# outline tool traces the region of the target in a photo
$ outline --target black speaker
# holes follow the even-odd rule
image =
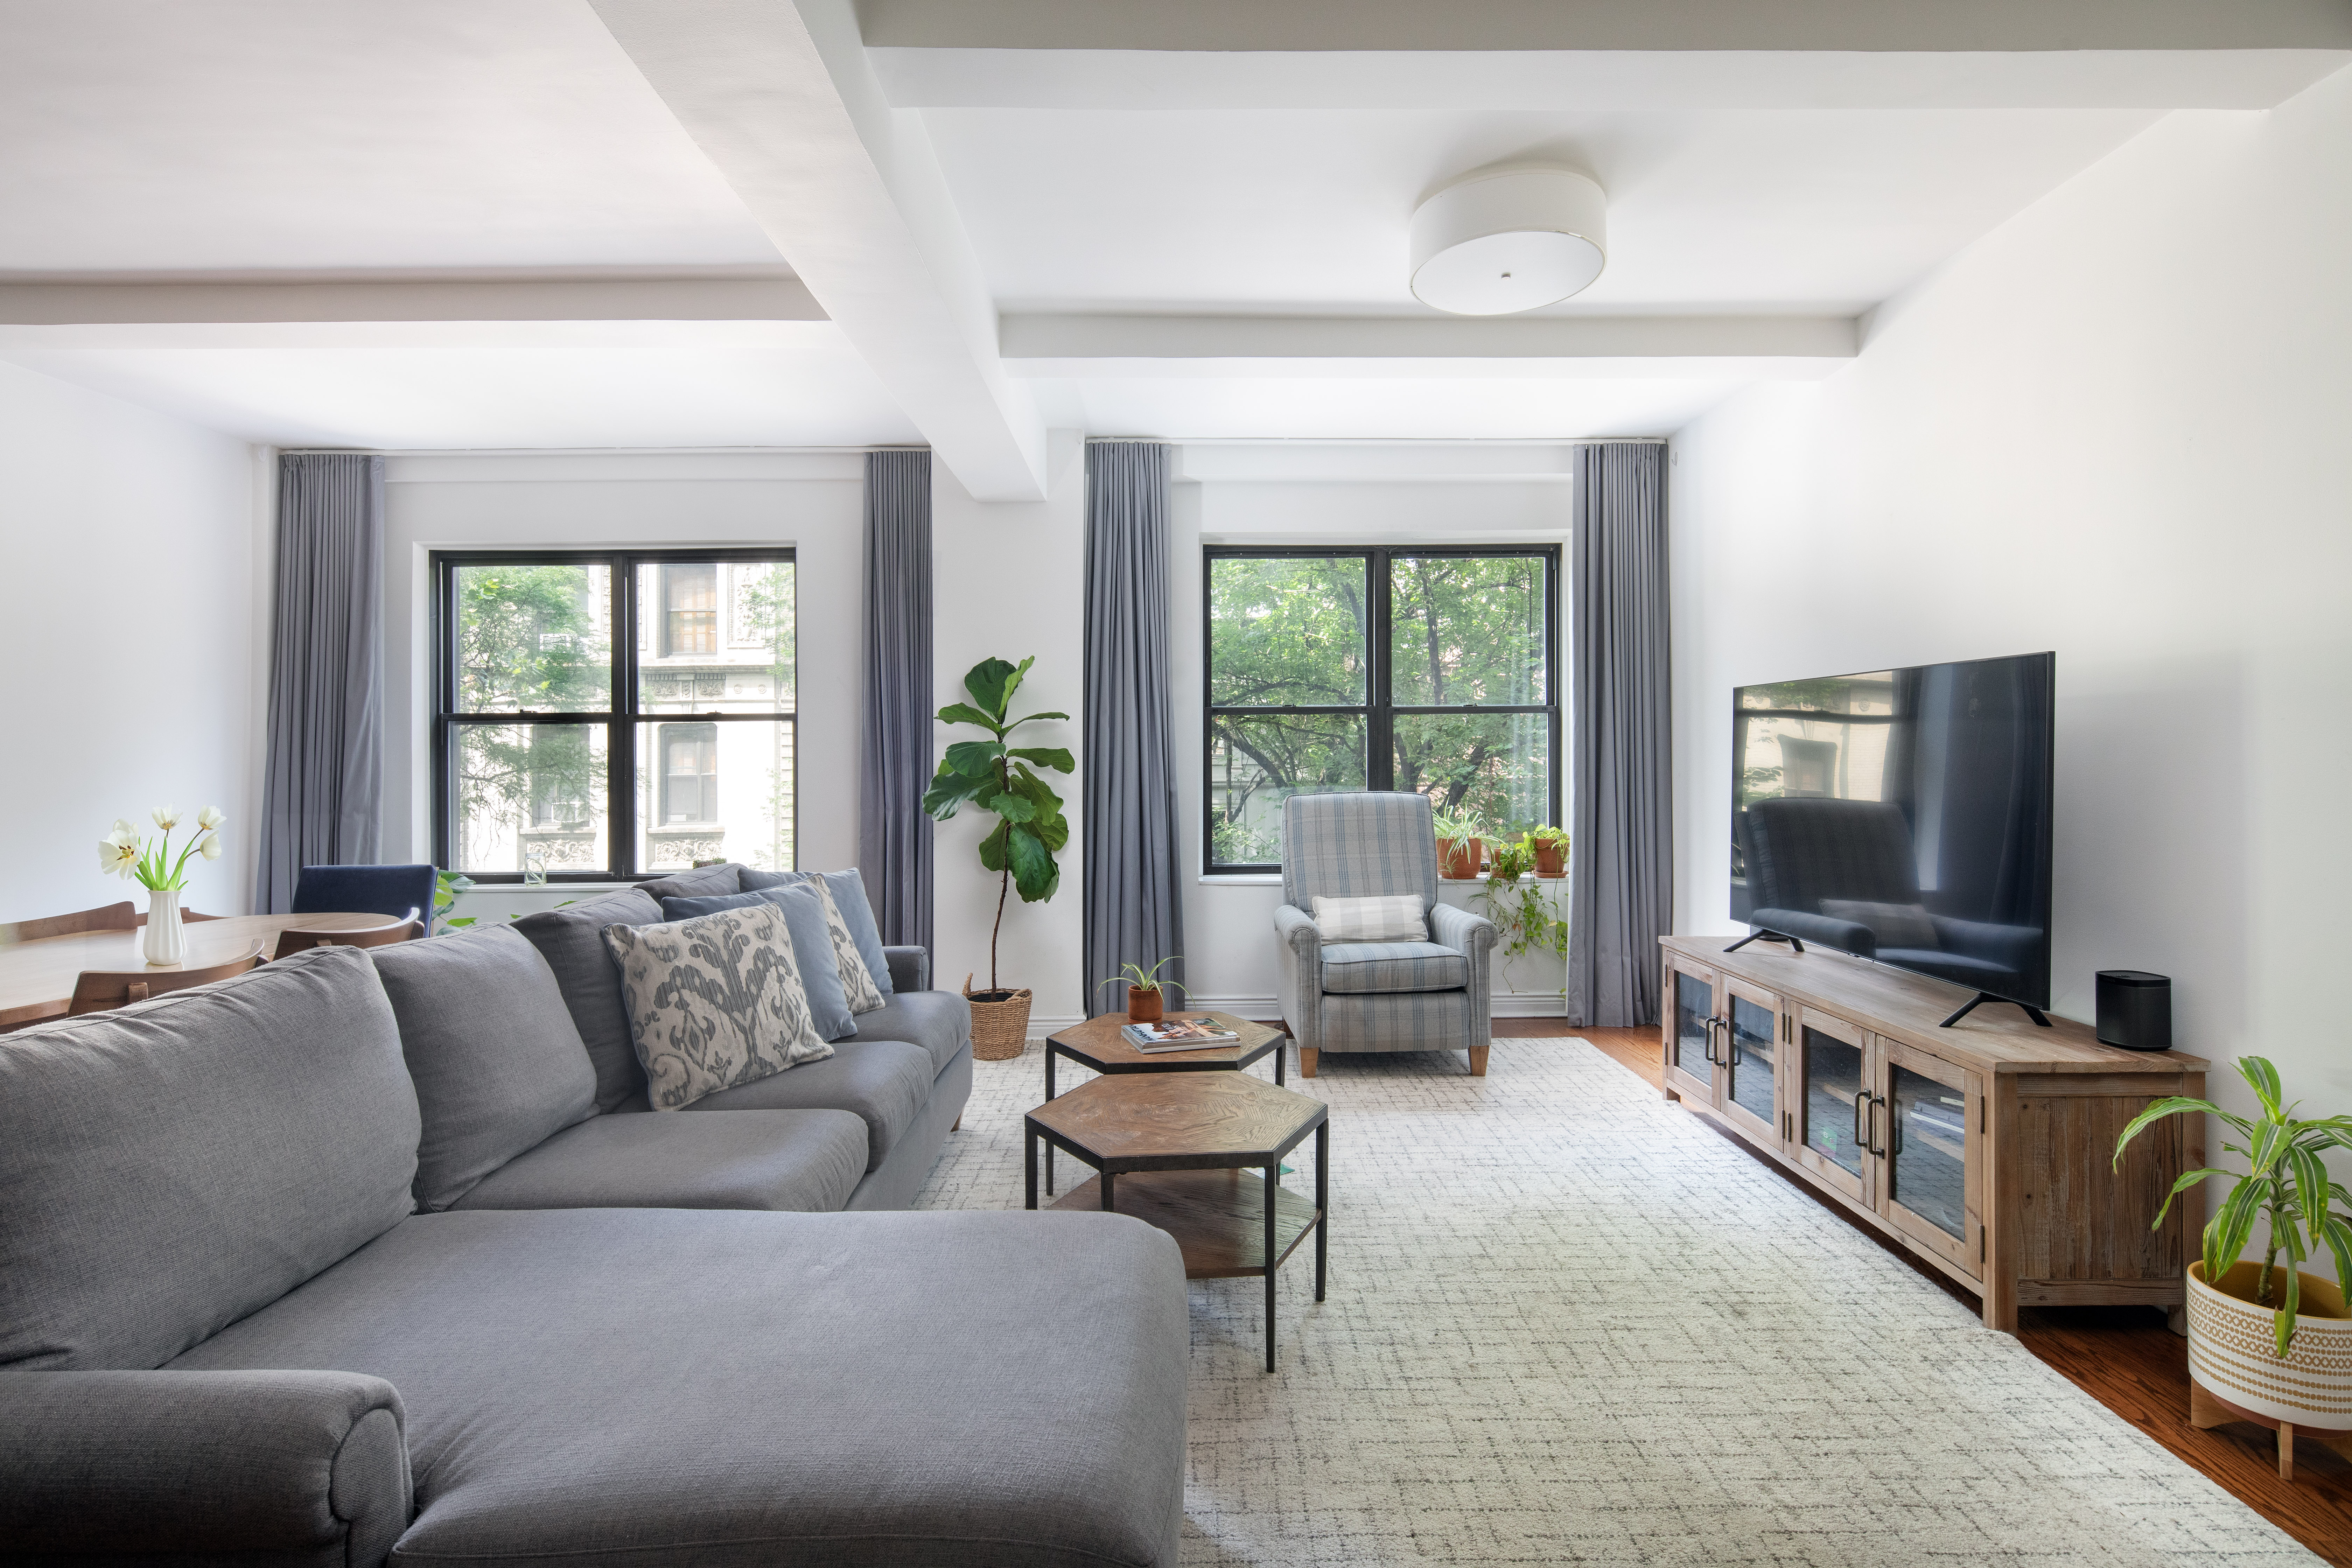
[[[2096,973],[2095,1018],[2096,1038],[2102,1043],[2137,1050],[2168,1050],[2171,1045],[2171,1011],[2169,977],[2147,972],[2121,970]]]

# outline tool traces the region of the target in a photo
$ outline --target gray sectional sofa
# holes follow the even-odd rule
[[[520,923],[379,951],[320,948],[216,985],[17,1033],[0,1042],[0,1559],[15,1563],[653,1564],[1172,1564],[1181,1509],[1187,1328],[1181,1260],[1167,1236],[1101,1213],[877,1213],[910,1198],[971,1087],[962,1001],[921,989],[920,953],[892,952],[894,1040],[866,1026],[835,1055],[670,1113],[646,1111],[583,932],[649,900],[631,892]]]

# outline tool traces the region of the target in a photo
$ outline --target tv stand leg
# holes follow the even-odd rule
[[[1760,940],[1775,942],[1788,942],[1796,953],[1801,955],[1805,950],[1801,940],[1794,936],[1764,928],[1759,928],[1723,950],[1727,953],[1734,952],[1751,942]]]
[[[1977,995],[1955,1011],[1940,1024],[1939,1027],[1949,1028],[1955,1026],[1970,1012],[1980,1005],[1990,1003],[1998,1005],[2007,1003],[2020,1006],[2035,1026],[2045,1028],[2051,1027],[2048,1018],[2040,1009],[2022,1003],[2011,1003],[2009,999],[1997,996],[1979,991]]]

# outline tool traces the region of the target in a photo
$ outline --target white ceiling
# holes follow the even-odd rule
[[[1235,0],[1200,9],[1029,0],[865,0],[882,47],[866,48],[854,0],[682,7],[668,0],[0,0],[0,356],[257,441],[402,447],[819,446],[929,439],[983,496],[1020,495],[1046,424],[1167,437],[1547,438],[1668,432],[1755,378],[1833,370],[1851,322],[2176,106],[2265,106],[2352,58],[2352,28],[2319,0],[2253,0],[2219,10],[2183,0],[2003,0],[1991,10],[1915,15],[1903,37],[1827,46],[1885,9],[1810,0],[1767,11],[1702,0],[1583,0],[1622,54],[1566,47],[1556,5],[1513,0],[1461,20],[1386,0],[1363,13],[1398,38],[1291,54],[1332,32],[1321,0]],[[1610,191],[1611,261],[1593,288],[1545,315],[1642,318],[1613,337],[1571,324],[1538,355],[1509,337],[1454,333],[1405,289],[1405,226],[1420,198],[1470,168],[1531,157],[1584,166]],[[408,279],[395,320],[370,318],[365,289],[269,290],[319,279]],[[795,308],[705,283],[800,275]],[[573,283],[562,306],[521,302],[538,279]],[[2080,11],[2092,47],[2052,49]],[[250,296],[187,286],[244,279]]]

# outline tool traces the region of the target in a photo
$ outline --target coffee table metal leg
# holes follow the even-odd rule
[[[1037,1162],[1038,1136],[1034,1131],[1026,1131],[1024,1138],[1024,1153],[1026,1208],[1032,1210],[1038,1208]]]
[[[1277,1178],[1279,1164],[1278,1160],[1265,1166],[1263,1196],[1264,1216],[1264,1243],[1266,1371],[1270,1373],[1276,1370],[1276,1253]]]
[[[1104,1212],[1113,1212],[1115,1207],[1114,1196],[1113,1173],[1105,1169],[1099,1175],[1101,1208]]]
[[[1286,1064],[1289,1047],[1287,1038],[1278,1043],[1275,1055],[1275,1082],[1277,1087],[1284,1087],[1286,1083]]]
[[[1055,1048],[1049,1039],[1045,1049],[1045,1100],[1050,1101],[1056,1098],[1055,1080]],[[1049,1142],[1045,1152],[1045,1192],[1050,1196],[1054,1190],[1054,1148]]]
[[[1315,1301],[1325,1300],[1328,1215],[1328,1120],[1317,1129],[1315,1200],[1317,1208],[1316,1231],[1316,1266]]]

